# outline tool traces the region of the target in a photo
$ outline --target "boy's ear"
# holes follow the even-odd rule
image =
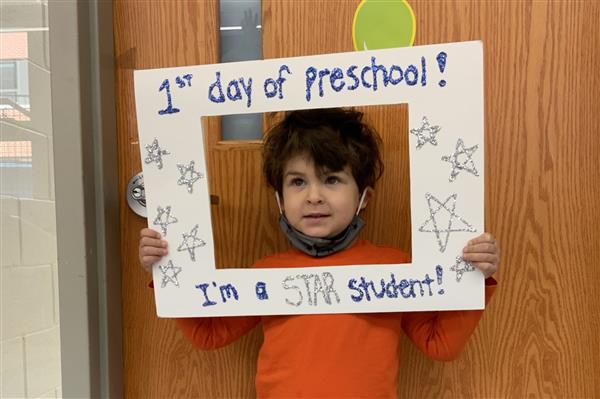
[[[368,203],[373,196],[374,194],[374,190],[373,188],[369,186],[370,187],[366,187],[364,191],[364,198],[362,203],[360,207],[360,210],[364,210],[366,207]]]

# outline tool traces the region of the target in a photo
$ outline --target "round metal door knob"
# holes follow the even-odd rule
[[[127,197],[127,202],[131,210],[138,215],[145,218],[147,217],[146,203],[143,176],[142,171],[131,178],[128,183],[126,195]]]
[[[147,218],[147,214],[145,192],[143,177],[143,172],[139,172],[130,179],[128,183],[126,195],[128,205],[133,212],[142,217]],[[211,205],[219,205],[221,199],[216,195],[210,195],[210,201]]]

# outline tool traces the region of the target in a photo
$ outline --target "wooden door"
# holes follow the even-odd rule
[[[481,39],[485,50],[486,227],[498,237],[503,253],[498,292],[462,357],[451,363],[437,363],[425,358],[403,339],[398,393],[400,397],[600,397],[600,360],[599,355],[600,301],[595,293],[600,282],[595,268],[600,249],[599,219],[600,182],[598,177],[600,76],[599,33],[600,7],[594,2],[432,2],[410,1],[417,18],[417,35],[415,45]],[[253,397],[257,354],[262,338],[259,328],[230,346],[211,352],[197,352],[182,337],[171,320],[155,317],[152,291],[146,287],[148,278],[137,263],[138,232],[146,222],[132,213],[123,200],[121,207],[122,242],[124,396],[134,398],[169,397]],[[126,0],[114,2],[114,19],[120,183],[121,199],[128,179],[141,170],[134,109],[133,70],[218,62],[218,11],[216,1],[144,1]],[[272,195],[260,177],[260,142],[221,142],[218,117],[205,120],[210,191],[219,201],[212,208],[218,267],[244,267],[263,255],[287,248],[287,244],[277,228],[277,209]],[[351,27],[353,14],[360,1],[262,1],[263,54],[266,59],[352,50]],[[366,216],[368,225],[362,236],[376,242],[410,250],[406,106],[365,108],[368,118],[384,137],[386,171]],[[266,116],[267,125],[277,116]]]

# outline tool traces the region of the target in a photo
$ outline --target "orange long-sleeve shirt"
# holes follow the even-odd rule
[[[344,397],[395,398],[397,377],[399,368],[398,346],[401,330],[429,357],[439,360],[452,360],[459,354],[478,323],[483,311],[445,311],[441,312],[425,312],[350,314],[341,314],[191,318],[177,319],[177,323],[184,335],[199,349],[214,349],[224,346],[241,337],[262,322],[264,341],[259,353],[256,380],[257,397],[305,397]],[[300,267],[329,265],[406,263],[410,261],[405,253],[395,248],[376,246],[366,241],[359,241],[348,249],[324,258],[314,258],[294,249],[284,253],[267,257],[255,263],[254,267]],[[486,284],[486,304],[495,290],[495,282],[491,279]]]

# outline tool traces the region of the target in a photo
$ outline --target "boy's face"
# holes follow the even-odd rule
[[[358,187],[349,166],[338,172],[325,172],[322,176],[318,175],[312,159],[306,156],[300,155],[289,159],[283,172],[283,210],[290,224],[296,229],[309,236],[322,238],[335,236],[343,231],[349,224],[356,213],[360,198]],[[362,208],[366,206],[365,201]]]

